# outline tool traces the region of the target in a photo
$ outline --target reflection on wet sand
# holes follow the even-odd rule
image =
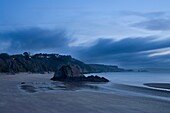
[[[20,88],[25,91],[29,93],[33,93],[41,91],[57,90],[68,90],[73,91],[86,89],[93,90],[102,90],[102,88],[101,88],[95,84],[84,82],[27,82],[23,84],[21,84]]]

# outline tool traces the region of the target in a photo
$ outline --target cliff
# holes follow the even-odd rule
[[[82,73],[87,73],[104,72],[111,72],[120,71],[124,71],[124,69],[121,69],[116,66],[110,66],[94,64],[86,64],[78,60],[73,58],[69,55],[50,54],[38,54],[30,55],[29,53],[25,52],[24,54],[10,55],[3,53],[0,54],[0,72],[12,73],[25,72],[40,73],[49,72],[53,72],[60,68],[64,65],[74,65],[78,67]]]

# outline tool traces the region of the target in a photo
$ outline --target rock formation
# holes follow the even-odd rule
[[[79,70],[78,66],[70,65],[65,65],[67,66],[63,66],[58,70],[56,70],[53,78],[51,79],[54,80],[56,79],[57,80],[63,80],[70,77],[80,77],[85,75],[81,74],[80,69]]]
[[[107,79],[103,77],[95,76],[92,75],[87,77],[83,75],[80,71],[79,67],[74,65],[65,65],[67,66],[63,66],[58,70],[56,71],[53,78],[51,78],[51,80],[58,81],[73,82],[109,82],[109,80],[107,80]]]

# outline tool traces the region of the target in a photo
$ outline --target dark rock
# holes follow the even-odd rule
[[[88,81],[93,82],[109,82],[109,80],[103,77],[100,77],[96,75],[97,76],[90,75],[92,76],[88,76],[87,79]]]
[[[62,66],[60,69],[56,71],[53,78],[51,78],[51,80],[58,81],[73,82],[109,82],[109,80],[103,77],[95,76],[91,75],[91,76],[86,77],[81,73],[79,68],[77,66],[73,65],[65,65],[67,66]]]
[[[51,79],[54,80],[65,80],[67,78],[81,77],[85,76],[80,72],[80,68],[79,70],[78,66],[72,65],[65,65],[67,66],[63,66],[58,70],[56,70],[53,78]]]
[[[25,82],[21,82],[21,84],[25,84]]]

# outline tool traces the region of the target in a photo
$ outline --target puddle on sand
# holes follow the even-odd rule
[[[24,92],[32,93],[46,91],[59,90],[63,90],[74,91],[86,89],[89,90],[103,90],[96,84],[81,82],[73,82],[75,83],[71,82],[22,82],[20,85],[20,89],[26,91]]]
[[[21,89],[29,93],[33,93],[37,92],[35,87],[30,85],[21,85]]]

